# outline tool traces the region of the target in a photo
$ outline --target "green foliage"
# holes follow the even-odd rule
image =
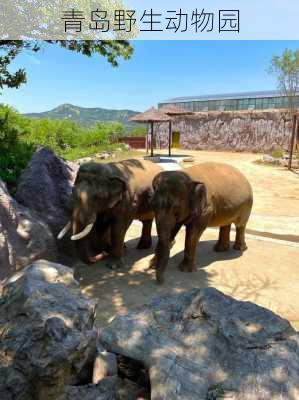
[[[21,68],[14,72],[10,72],[8,69],[11,63],[21,51],[30,48],[34,52],[38,50],[38,48],[35,44],[27,42],[17,41],[0,41],[0,88],[6,86],[10,88],[18,88],[21,84],[26,82],[26,75],[25,70]]]
[[[20,142],[20,138],[26,133],[25,129],[26,123],[16,112],[8,107],[1,107],[0,110],[0,177],[9,184],[14,183],[23,169],[25,168],[33,153],[35,148],[33,144]]]
[[[286,49],[281,56],[273,56],[270,67],[269,72],[276,75],[278,82],[278,86],[280,90],[284,95],[288,97],[289,103],[289,107],[292,112],[295,106],[294,101],[295,97],[299,90],[299,50],[294,50],[294,51]]]
[[[73,121],[65,120],[48,120],[50,119],[36,120],[22,116],[8,106],[0,105],[0,177],[9,183],[15,183],[21,172],[26,166],[37,146],[40,145],[50,148],[57,154],[69,160],[74,160],[82,157],[89,156],[104,150],[112,150],[121,146],[117,144],[118,140],[125,132],[123,125],[119,123],[99,123],[89,129],[81,126]]]
[[[68,149],[68,150],[61,153],[61,156],[67,160],[72,161],[81,158],[96,155],[94,154],[102,152],[107,151],[113,151],[119,148],[121,148],[124,146],[121,144],[115,144],[103,145],[99,144],[84,148],[82,147],[76,147]]]
[[[84,55],[90,57],[93,55],[98,55],[106,58],[111,65],[115,67],[118,66],[119,57],[126,60],[130,58],[133,52],[133,48],[127,40],[48,40],[47,43],[56,44],[64,48]],[[0,88],[6,87],[13,88],[18,88],[21,84],[26,83],[27,79],[25,70],[21,68],[14,72],[10,72],[9,69],[11,63],[21,52],[26,51],[38,52],[40,50],[42,42],[41,41],[19,40],[4,40],[0,42]]]
[[[148,130],[146,126],[140,126],[135,128],[130,132],[130,136],[138,137],[145,136],[146,136]]]
[[[117,67],[118,65],[118,59],[121,57],[127,60],[130,58],[133,52],[133,49],[129,42],[125,40],[70,40],[66,41],[60,40],[46,42],[50,43],[54,43],[58,44],[62,47],[75,52],[80,53],[86,56],[90,57],[95,54],[105,57],[112,66]]]
[[[46,146],[50,148],[57,154],[63,156],[70,154],[68,153],[77,154],[81,153],[83,154],[96,152],[97,147],[103,149],[104,147],[109,145],[113,138],[117,138],[123,134],[124,130],[122,125],[118,123],[97,124],[91,128],[85,128],[72,121],[64,120],[29,120],[30,122],[28,132],[27,134],[23,135],[22,140],[30,144]]]
[[[282,158],[284,154],[283,151],[279,150],[275,150],[271,152],[271,156],[274,158],[278,158],[276,159]]]

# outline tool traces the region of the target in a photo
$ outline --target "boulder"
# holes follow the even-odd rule
[[[99,337],[100,343],[110,351],[141,362],[149,371],[152,400],[189,400],[227,398],[234,400],[294,400],[299,398],[299,337],[288,321],[281,318],[272,312],[249,302],[238,301],[212,288],[192,290],[180,295],[172,295],[156,298],[150,303],[115,319],[105,328],[100,330]]]
[[[148,394],[141,390],[140,387],[132,382],[120,379],[116,376],[112,377],[106,378],[96,385],[91,384],[87,385],[79,386],[67,386],[64,395],[58,400],[150,400]]]
[[[93,370],[92,382],[93,384],[97,384],[103,380],[105,378],[111,376],[117,376],[118,372],[117,368],[117,358],[115,354],[107,352],[105,349],[101,349],[100,351],[98,350],[97,354],[94,361]]]
[[[115,376],[106,378],[98,384],[91,384],[79,386],[68,386],[65,388],[65,392],[63,396],[56,400],[150,400],[149,395],[143,391],[139,386],[135,384],[130,381],[120,379]]]
[[[55,242],[54,238],[48,226],[44,221],[40,219],[38,215],[21,205],[11,197],[3,181],[0,178],[0,280],[10,275],[34,261],[40,258],[45,258],[54,261],[57,254]]]
[[[81,165],[87,163],[87,162],[91,162],[92,160],[92,158],[90,157],[83,157],[85,158],[81,158],[77,160],[78,165]]]
[[[266,154],[262,156],[262,161],[266,163],[275,163],[276,161],[276,160],[273,156]]]
[[[111,377],[105,379],[98,384],[90,384],[79,386],[66,386],[64,394],[58,400],[115,400],[120,398],[117,395],[117,387],[119,380],[117,377]],[[125,400],[129,400],[128,398]]]
[[[34,399],[51,400],[57,400],[65,391],[66,385],[76,385],[91,382],[92,367],[96,350],[97,331],[93,327],[95,312],[95,303],[83,297],[80,291],[79,285],[73,276],[73,271],[67,267],[41,260],[34,263],[16,274],[4,283],[0,300],[0,399],[13,400],[30,400]]]
[[[101,153],[99,156],[99,158],[103,160],[107,159],[112,155],[109,153]]]
[[[42,147],[40,147],[34,154],[27,167],[21,175],[18,182],[16,194],[16,199],[23,205],[35,211],[43,221],[47,223],[51,229],[55,237],[62,228],[68,222],[68,214],[67,205],[72,192],[72,188],[79,166],[75,163],[68,162],[57,156],[52,150]]]

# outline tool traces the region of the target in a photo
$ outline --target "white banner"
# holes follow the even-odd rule
[[[104,0],[1,0],[0,7],[0,40],[37,39],[47,40],[88,39],[94,40],[99,39],[172,40],[299,40],[299,0],[187,0],[183,1],[173,0],[116,0],[112,1]]]

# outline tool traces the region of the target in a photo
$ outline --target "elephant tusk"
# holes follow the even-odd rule
[[[85,227],[84,230],[77,234],[71,236],[71,240],[74,241],[81,239],[88,235],[91,231],[93,227],[94,223],[94,222],[90,224]]]
[[[70,229],[71,227],[71,222],[68,222],[65,227],[61,230],[57,237],[58,240],[61,240],[66,234]]]

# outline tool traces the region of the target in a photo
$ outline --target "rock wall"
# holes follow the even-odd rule
[[[9,193],[4,182],[0,178],[0,280],[10,275],[34,261],[40,258],[55,260],[57,256],[57,251],[54,238],[47,224],[33,211],[19,204]]]
[[[225,150],[259,152],[266,152],[278,149],[288,149],[291,132],[291,121],[288,115],[285,111],[277,111],[271,110],[269,111],[207,112],[200,112],[190,116],[180,117],[175,117],[173,123],[173,132],[180,132],[180,148],[199,150]],[[156,126],[155,131],[157,135],[157,139],[158,147],[167,147],[168,141],[168,124],[163,123]]]

